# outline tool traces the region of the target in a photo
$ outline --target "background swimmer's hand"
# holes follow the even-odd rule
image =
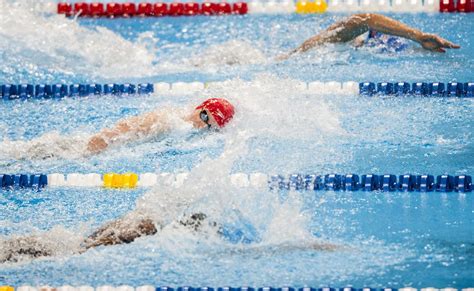
[[[91,153],[96,154],[101,152],[107,148],[108,146],[108,144],[103,137],[99,134],[90,138],[90,139],[87,146],[87,150]]]
[[[418,41],[422,46],[424,48],[431,51],[438,52],[446,52],[445,48],[452,48],[456,49],[460,48],[460,46],[453,43],[438,36],[434,34],[430,34],[424,33],[419,39]]]

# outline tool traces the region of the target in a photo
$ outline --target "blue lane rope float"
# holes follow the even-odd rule
[[[121,84],[116,83],[112,84],[40,84],[36,85],[30,84],[6,84],[0,85],[0,99],[7,100],[46,99],[59,99],[67,97],[82,97],[104,95],[113,95],[117,96],[128,95],[145,95],[154,93],[161,94],[179,93],[180,94],[190,94],[211,87],[219,82],[204,83],[200,82],[187,82],[163,83],[154,84],[150,83],[134,84],[127,83]],[[307,83],[295,81],[294,88],[310,94],[349,94],[367,96],[383,95],[384,96],[415,96],[448,97],[470,98],[474,97],[474,82],[450,82],[446,83],[434,82],[430,83],[426,82],[418,82],[414,83],[402,82],[397,82],[393,83],[389,82],[364,82],[358,83],[351,81],[342,83],[340,82],[322,82],[316,81]]]
[[[453,175],[440,175],[436,176],[430,175],[410,175],[412,174],[398,175],[389,174],[383,175],[366,174],[360,176],[356,174],[348,174],[342,175],[338,174],[316,175],[312,174],[308,175],[293,174],[288,177],[281,175],[274,175],[270,177],[269,186],[270,190],[311,190],[356,191],[377,191],[392,192],[396,191],[409,192],[417,191],[418,192],[450,192],[454,191],[459,192],[471,192],[473,189],[471,176],[463,175],[451,176]]]
[[[474,82],[468,82],[464,83],[456,82],[450,82],[446,83],[434,82],[430,83],[420,82],[413,83],[401,82],[392,83],[388,82],[381,82],[377,83],[371,82],[363,82],[359,84],[359,91],[360,95],[368,96],[379,95],[391,95],[400,96],[407,95],[441,97],[474,97]]]
[[[24,174],[12,175],[4,174],[0,174],[0,183],[2,189],[12,189],[10,190],[27,188],[38,189],[45,188],[48,184],[48,179],[46,175],[42,174],[34,174],[30,175]]]
[[[114,95],[135,94],[141,95],[154,93],[154,87],[152,83],[132,84],[73,84],[69,85],[63,84],[40,84],[36,85],[28,84],[4,84],[0,86],[0,95],[3,100],[21,99],[36,98],[34,99],[53,98],[76,97],[82,97],[98,95],[106,95],[110,94]]]
[[[230,174],[230,184],[241,187],[254,187],[267,188],[271,190],[318,191],[353,191],[412,192],[458,192],[465,193],[473,191],[472,176],[468,175],[453,175],[445,174],[436,176],[428,174],[420,175],[406,174],[402,175],[386,174],[382,175],[370,174],[329,174],[323,175],[311,174],[269,175],[261,173],[254,173],[249,175],[244,173]],[[3,190],[13,190],[29,188],[40,189],[47,187],[101,187],[118,189],[123,188],[148,187],[163,183],[177,187],[181,186],[187,178],[188,173],[181,173],[177,174],[165,173],[156,174],[152,173],[144,173],[140,175],[133,173],[118,174],[114,173],[107,173],[102,175],[95,173],[83,174],[73,173],[65,175],[56,173],[47,175],[43,174],[17,174],[13,175],[7,174],[0,174],[0,185]]]

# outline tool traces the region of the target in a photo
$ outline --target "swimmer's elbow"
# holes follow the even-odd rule
[[[358,13],[360,14],[355,14],[343,21],[339,22],[331,27],[330,27],[328,31],[334,34],[329,37],[329,42],[346,42],[350,41],[354,39],[358,36],[368,31],[371,25],[371,21],[375,14],[367,13]]]

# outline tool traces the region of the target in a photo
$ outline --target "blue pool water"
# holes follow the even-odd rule
[[[192,95],[173,95],[157,93],[151,96],[105,97],[76,99],[3,102],[0,123],[0,172],[90,173],[119,172],[189,172],[187,183],[177,189],[164,185],[155,188],[119,191],[97,189],[51,188],[41,191],[0,192],[0,243],[12,236],[34,233],[54,250],[55,257],[0,264],[0,284],[61,285],[172,285],[216,286],[229,285],[400,287],[472,287],[474,283],[474,200],[472,193],[348,193],[327,191],[295,193],[282,193],[231,186],[227,177],[232,173],[351,173],[474,174],[473,99],[443,98],[369,98],[334,94],[314,95],[294,89],[296,81],[473,81],[473,16],[463,14],[393,15],[398,19],[426,31],[437,33],[461,45],[462,49],[441,55],[423,51],[415,44],[400,54],[382,54],[368,48],[354,49],[344,45],[324,47],[284,62],[275,62],[274,57],[289,50],[344,15],[212,17],[146,19],[90,20],[73,21],[54,16],[42,16],[0,0],[11,9],[0,21],[1,83],[18,83],[226,81],[225,85]],[[93,157],[83,155],[86,138],[103,127],[111,126],[119,119],[158,108],[191,107],[211,96],[223,96],[236,104],[237,113],[233,122],[220,133],[202,133],[189,128],[182,128],[164,137],[114,148]],[[79,255],[74,253],[81,241],[97,227],[132,210],[136,204],[145,204],[170,223],[157,235],[142,238],[128,245],[98,248]],[[257,230],[260,240],[251,244],[232,244],[212,232],[195,234],[174,223],[187,212],[203,211],[216,221],[241,226],[243,218]],[[338,245],[336,252],[318,251],[307,247],[316,240]]]

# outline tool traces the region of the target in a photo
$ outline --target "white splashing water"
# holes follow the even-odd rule
[[[272,136],[280,138],[285,137],[290,139],[320,141],[324,139],[326,135],[337,136],[346,134],[340,123],[339,113],[336,108],[331,108],[322,96],[311,96],[305,97],[298,88],[300,82],[294,79],[277,77],[271,74],[259,74],[251,83],[236,79],[225,81],[218,87],[213,87],[206,93],[205,97],[218,96],[228,99],[237,106],[238,110],[234,122],[228,126],[228,131],[241,131],[246,132],[250,135],[259,137]],[[234,135],[230,133],[227,137]]]
[[[191,64],[198,67],[211,67],[216,66],[220,68],[223,66],[242,65],[257,64],[261,64],[265,62],[266,58],[263,53],[250,43],[240,40],[232,40],[227,42],[210,46],[206,51],[200,53],[190,60]]]
[[[66,256],[76,254],[80,251],[85,229],[76,229],[73,231],[66,229],[61,226],[56,226],[48,231],[35,231],[26,236],[20,235],[13,235],[10,237],[3,239],[0,236],[0,247],[3,251],[0,254],[0,262],[8,261],[13,262],[28,262],[31,260],[31,256],[25,252],[31,251],[34,252],[41,252],[50,256]]]
[[[173,118],[166,118],[172,125],[174,134],[177,140],[174,146],[179,149],[190,149],[216,145],[223,139],[229,146],[238,142],[247,144],[252,139],[281,139],[304,143],[309,141],[313,144],[323,145],[334,138],[347,135],[340,123],[340,112],[323,97],[319,96],[310,96],[306,97],[300,93],[295,93],[295,87],[299,81],[292,79],[284,79],[268,74],[260,74],[250,83],[237,79],[229,80],[207,90],[201,93],[201,98],[194,100],[185,109],[190,111],[204,99],[211,97],[219,97],[227,99],[236,106],[236,114],[232,122],[218,134],[212,134],[206,135],[205,139],[194,139],[190,140],[185,138],[191,129],[182,122],[178,122]],[[47,132],[40,137],[29,140],[18,140],[14,141],[6,139],[0,140],[0,160],[43,160],[47,159],[62,160],[73,160],[84,156],[88,138],[95,133],[86,131],[78,123],[78,128],[66,136],[61,135],[54,131]],[[136,145],[119,145],[107,154],[109,159],[119,158],[125,153],[130,156],[129,148]],[[153,149],[140,145],[140,150],[142,154]],[[159,105],[169,117],[172,109]],[[316,158],[324,160],[326,156],[321,154]],[[330,160],[334,161],[335,157],[331,156]],[[140,143],[147,143],[146,139]],[[325,149],[332,150],[331,146]],[[301,159],[294,162],[303,162]],[[235,162],[234,158],[229,163]],[[82,102],[78,100],[70,102]],[[181,116],[185,113],[176,114]],[[239,156],[244,157],[245,153]],[[70,120],[66,122],[75,122]]]
[[[146,31],[140,34],[135,42],[130,41],[102,26],[88,27],[82,26],[75,19],[67,18],[62,15],[46,15],[36,8],[40,6],[37,1],[27,0],[16,2],[8,0],[0,0],[3,15],[0,19],[0,49],[3,54],[3,59],[9,60],[2,66],[2,72],[6,77],[15,79],[24,78],[15,82],[24,82],[32,77],[42,80],[46,78],[55,82],[64,81],[59,79],[72,79],[82,76],[91,80],[111,80],[137,78],[142,78],[158,74],[187,72],[199,69],[203,71],[214,72],[223,68],[236,65],[242,65],[263,64],[267,62],[267,58],[255,45],[243,40],[232,40],[222,44],[213,45],[206,49],[187,55],[182,53],[181,44],[176,44],[176,50],[178,54],[173,62],[156,58],[161,48],[160,41],[154,37],[152,31]]]
[[[144,195],[137,203],[140,211],[155,214],[155,220],[169,223],[179,218],[183,212],[201,211],[218,220],[224,220],[229,210],[237,210],[254,225],[261,226],[265,233],[262,238],[264,244],[276,244],[314,240],[308,230],[309,217],[301,213],[302,201],[298,195],[291,195],[284,204],[279,202],[276,193],[261,193],[253,189],[245,190],[232,187],[229,183],[228,177],[235,162],[249,153],[249,140],[256,137],[291,138],[298,140],[312,140],[316,142],[327,137],[345,133],[339,123],[337,113],[330,109],[322,99],[318,102],[300,101],[292,97],[291,88],[296,80],[286,80],[264,74],[251,84],[238,80],[227,81],[222,88],[210,89],[203,98],[217,96],[226,98],[236,105],[237,111],[234,121],[218,134],[208,135],[206,142],[212,143],[216,140],[225,140],[224,152],[216,160],[204,156],[199,164],[192,169],[186,181],[178,190],[162,185]],[[283,125],[289,123],[294,124],[294,129]]]
[[[314,240],[308,228],[310,218],[301,212],[302,202],[297,195],[291,195],[283,204],[271,193],[261,193],[257,191],[237,189],[229,185],[228,177],[236,160],[248,154],[249,140],[256,137],[283,138],[321,143],[327,138],[346,134],[340,124],[337,111],[333,109],[320,97],[302,98],[294,93],[295,80],[279,78],[268,74],[261,74],[250,84],[239,79],[226,81],[222,87],[210,88],[202,97],[225,97],[237,106],[237,113],[234,120],[220,135],[216,134],[206,137],[210,143],[223,139],[225,143],[224,151],[217,159],[205,158],[189,173],[188,181],[178,190],[162,184],[147,193],[137,201],[137,210],[150,216],[161,223],[172,226],[175,221],[190,211],[203,211],[215,220],[225,220],[226,210],[237,210],[262,231],[262,245],[285,244],[295,242],[299,243]],[[167,64],[153,66],[154,54],[149,50],[154,45],[149,43],[151,36],[144,35],[142,44],[129,42],[107,29],[100,27],[94,29],[82,27],[75,21],[59,16],[44,17],[6,0],[1,0],[8,14],[0,19],[0,49],[8,55],[19,55],[25,65],[29,67],[31,72],[41,72],[45,68],[68,75],[83,74],[90,76],[111,78],[140,77],[154,74],[158,69],[165,68]],[[8,158],[25,159],[40,159],[54,157],[58,159],[72,159],[82,156],[85,146],[85,135],[79,132],[67,137],[51,132],[32,141],[3,141],[1,148],[10,150],[1,152]],[[169,66],[169,70],[184,70],[197,68],[209,69],[220,66],[265,63],[265,55],[245,41],[232,41],[224,44],[211,46],[207,52],[191,61]],[[69,231],[59,227],[36,235],[40,244],[53,255],[64,256],[77,252],[84,237],[84,232],[74,235]],[[159,239],[164,247],[168,246],[170,251],[177,248],[174,242],[179,241],[183,244],[194,241],[188,231],[174,227],[165,227]],[[10,70],[14,70],[18,64],[11,64]],[[10,247],[22,247],[18,244]]]
[[[319,231],[311,225],[311,215],[303,210],[302,196],[296,193],[281,201],[276,193],[249,188],[239,189],[229,184],[229,176],[236,161],[249,155],[251,140],[256,138],[289,139],[304,143],[308,142],[324,144],[328,140],[347,134],[340,123],[340,114],[324,97],[304,96],[294,91],[296,80],[280,78],[270,74],[261,74],[251,83],[236,79],[227,81],[220,86],[212,86],[202,94],[201,98],[216,97],[226,98],[236,106],[236,114],[234,120],[220,132],[209,134],[201,139],[177,141],[176,147],[200,148],[224,141],[224,150],[216,159],[202,154],[200,162],[190,171],[186,182],[177,189],[168,185],[162,184],[150,190],[137,200],[135,211],[151,218],[164,226],[158,235],[139,239],[127,247],[141,256],[155,256],[163,254],[180,260],[188,258],[198,257],[198,262],[207,257],[227,255],[242,256],[269,250],[281,253],[312,249],[315,245],[327,243],[341,247],[341,251],[327,252],[327,256],[334,257],[332,266],[320,266],[321,276],[334,277],[342,275],[341,267],[346,275],[379,273],[387,266],[399,263],[411,255],[407,252],[401,256],[399,250],[392,250],[381,241],[369,241],[370,247],[362,245],[351,245],[351,249],[329,236],[323,242],[314,237],[313,233]],[[117,262],[126,261],[129,254],[119,247],[98,248],[77,256],[81,251],[81,245],[87,235],[94,231],[91,227],[66,229],[59,226],[47,231],[34,231],[34,242],[25,242],[29,246],[38,247],[52,255],[54,262],[72,259],[92,264],[113,260]],[[19,151],[6,154],[29,159],[53,154],[60,160],[82,155],[85,137],[92,133],[76,132],[64,137],[51,131],[45,136],[29,141],[4,141],[0,148]],[[177,223],[182,217],[197,212],[206,213],[211,221],[239,223],[239,217],[228,215],[235,212],[253,225],[257,230],[260,240],[248,245],[232,244],[221,238],[214,229],[205,230],[197,234]],[[28,264],[32,260],[30,256],[19,255],[14,251],[25,246],[17,237],[0,238],[0,247],[9,250],[21,264]],[[130,145],[125,145],[121,149],[110,151],[105,155],[109,159],[119,158],[130,151]],[[344,159],[348,157],[321,154],[311,159],[320,159],[322,163],[327,160]],[[304,153],[287,166],[299,168],[308,156]],[[161,267],[175,272],[176,266],[166,262]],[[373,257],[379,255],[385,259],[375,263],[376,268],[368,268],[374,265]],[[343,269],[347,260],[360,267]],[[315,274],[305,273],[306,268],[298,264],[304,275],[310,278]],[[184,137],[189,128],[178,128]],[[5,266],[17,266],[17,263],[6,263]],[[193,99],[193,103],[197,104],[201,101]]]
[[[86,149],[88,138],[87,134],[80,134],[68,136],[64,136],[52,131],[32,140],[15,140],[17,141],[5,140],[0,143],[0,160],[8,160],[12,159],[19,160],[35,160],[58,159],[74,160],[81,157],[86,153]]]

